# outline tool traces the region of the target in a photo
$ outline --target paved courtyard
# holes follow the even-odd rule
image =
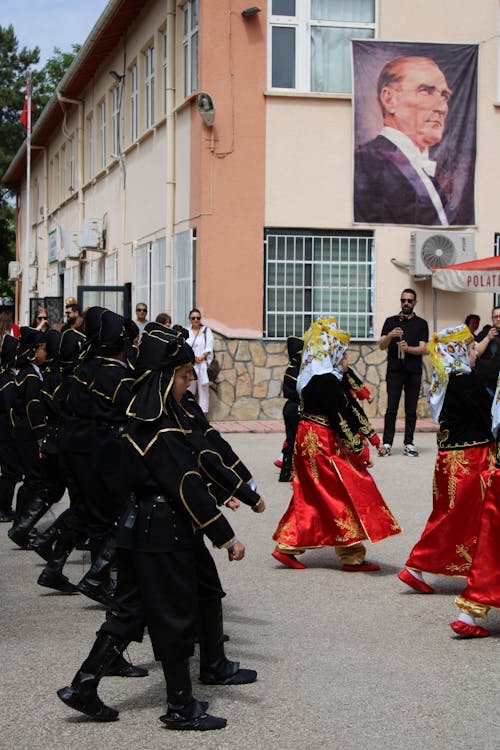
[[[307,571],[284,570],[270,555],[273,547],[271,536],[289,500],[290,486],[277,481],[278,471],[272,463],[281,448],[281,433],[253,434],[243,433],[225,435],[253,471],[268,507],[264,515],[255,515],[243,507],[230,518],[248,550],[243,562],[229,564],[223,552],[214,551],[227,596],[224,602],[228,655],[259,671],[258,683],[240,687],[208,687],[195,685],[197,696],[210,700],[210,711],[228,718],[227,729],[209,733],[169,733],[158,720],[165,702],[161,669],[154,663],[148,638],[129,649],[134,662],[151,669],[146,679],[106,678],[101,684],[101,696],[121,713],[119,722],[100,726],[70,711],[56,699],[55,690],[69,682],[86,653],[103,618],[103,608],[80,596],[64,597],[36,585],[42,562],[35,554],[16,549],[7,538],[7,525],[0,526],[1,603],[0,688],[2,698],[0,748],[23,750],[100,750],[212,748],[247,750],[288,750],[326,748],[392,750],[493,750],[500,747],[500,611],[490,613],[491,638],[466,641],[455,640],[448,624],[457,614],[452,598],[462,589],[462,579],[428,577],[437,590],[435,596],[421,596],[405,588],[395,576],[420,533],[430,510],[435,434],[417,433],[415,441],[422,454],[418,459],[403,457],[401,436],[397,434],[392,457],[375,460],[374,475],[388,503],[404,529],[402,535],[369,547],[368,558],[382,564],[380,573],[352,574],[341,572],[334,553],[328,549],[306,552]],[[66,570],[72,581],[78,581],[84,570],[81,552],[71,558]],[[193,659],[193,677],[198,663]]]

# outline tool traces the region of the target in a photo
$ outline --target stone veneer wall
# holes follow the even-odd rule
[[[245,339],[228,339],[214,332],[216,355],[221,365],[221,369],[216,386],[211,386],[209,418],[216,421],[233,420],[265,420],[282,418],[283,399],[281,394],[283,377],[287,366],[286,341]],[[374,395],[373,404],[362,403],[369,418],[384,416],[386,407],[386,389],[385,385],[386,353],[380,350],[376,342],[363,343],[355,342],[350,345],[348,353],[349,363]],[[426,360],[417,412],[418,418],[428,417],[430,413],[425,396],[429,387],[430,369]],[[399,415],[404,416],[402,396]]]

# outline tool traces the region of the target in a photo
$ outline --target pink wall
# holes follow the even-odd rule
[[[230,335],[260,336],[262,329],[264,194],[265,188],[265,101],[264,92],[266,84],[266,2],[260,2],[261,13],[246,19],[241,16],[241,10],[249,5],[245,0],[235,0],[229,3],[200,3],[199,89],[210,93],[215,103],[216,113],[214,126],[208,129],[202,122],[194,102],[191,106],[191,226],[197,228],[197,305],[202,308],[205,322]]]

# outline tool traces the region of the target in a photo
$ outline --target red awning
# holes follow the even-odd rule
[[[454,292],[469,292],[500,293],[500,255],[441,268],[432,268],[432,284],[434,288]]]

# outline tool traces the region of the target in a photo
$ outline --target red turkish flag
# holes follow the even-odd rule
[[[26,132],[28,132],[28,107],[31,106],[31,117],[33,114],[33,105],[31,101],[31,97],[29,87],[29,82],[26,85],[26,90],[24,104],[22,112],[20,116],[19,120],[23,125]]]

